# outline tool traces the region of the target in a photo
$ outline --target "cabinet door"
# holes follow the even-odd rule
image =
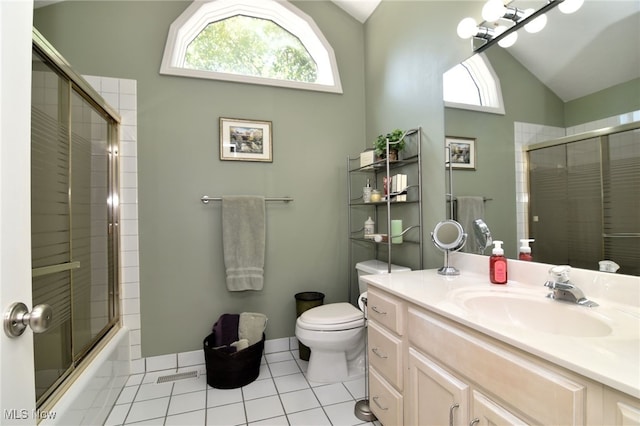
[[[526,425],[528,424],[504,408],[477,391],[473,390],[473,411],[472,415],[473,419],[470,424],[481,426],[504,425]]]
[[[624,426],[636,426],[640,425],[640,400],[613,390],[607,389],[604,396],[604,413],[605,417],[604,422],[606,424],[612,424]]]
[[[408,387],[405,397],[405,407],[408,424],[413,425],[467,425],[469,417],[469,386],[412,348],[409,349]]]

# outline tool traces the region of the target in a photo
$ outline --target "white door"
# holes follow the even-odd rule
[[[2,317],[12,303],[21,302],[32,308],[31,272],[30,199],[30,124],[32,32],[33,0],[0,0],[0,308]],[[28,328],[21,337],[11,338],[6,335],[3,328],[0,332],[0,424],[35,424],[35,393],[32,331]]]

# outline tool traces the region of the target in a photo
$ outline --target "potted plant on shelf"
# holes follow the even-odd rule
[[[381,159],[387,158],[386,157],[387,138],[389,141],[389,161],[396,161],[398,158],[398,153],[405,148],[404,133],[401,129],[396,129],[389,133],[379,135],[374,143],[374,147],[376,156]]]

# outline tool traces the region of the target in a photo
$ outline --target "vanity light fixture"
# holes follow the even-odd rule
[[[585,0],[547,0],[546,4],[537,10],[531,8],[523,10],[511,5],[515,0],[488,0],[481,11],[484,21],[479,24],[471,17],[464,18],[458,25],[457,32],[459,37],[465,39],[471,38],[484,40],[484,44],[473,50],[479,53],[497,42],[502,47],[512,46],[517,40],[517,30],[523,26],[527,32],[534,33],[539,32],[546,26],[547,20],[546,12],[557,6],[564,13],[572,13],[578,10]],[[501,20],[513,25],[507,26],[497,23]]]
[[[563,0],[559,6],[559,10],[563,13],[567,14],[571,14],[575,12],[583,5],[584,1],[585,0]]]
[[[457,33],[460,38],[467,39],[474,37],[475,38],[480,38],[488,40],[492,40],[496,35],[494,30],[484,26],[479,26],[474,18],[468,17],[460,21],[457,28]]]
[[[495,22],[501,19],[507,19],[517,22],[525,17],[525,11],[514,7],[507,7],[502,0],[488,0],[484,7],[483,5],[482,14],[483,19],[488,22]]]
[[[487,22],[496,22],[501,19],[511,21],[515,24],[535,13],[535,9],[531,8],[523,10],[516,7],[510,7],[504,4],[504,0],[489,0],[484,6],[482,10],[482,17]],[[546,26],[547,20],[546,15],[540,15],[532,21],[525,25],[525,30],[531,33],[535,33],[540,31]]]

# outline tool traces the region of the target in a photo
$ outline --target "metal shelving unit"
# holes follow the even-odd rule
[[[385,246],[388,272],[391,272],[392,254],[395,246],[401,245],[392,242],[394,237],[403,236],[402,245],[415,245],[418,251],[418,268],[423,270],[423,208],[422,185],[421,127],[405,131],[402,137],[405,141],[406,147],[402,152],[405,156],[395,161],[389,161],[389,155],[384,159],[365,166],[360,166],[360,156],[352,157],[347,157],[348,215],[349,239],[349,296],[351,300],[355,272],[354,251],[354,244],[370,245],[374,254],[375,259],[382,257],[381,248]],[[402,193],[396,194],[392,193],[379,202],[364,202],[362,188],[368,177],[375,187],[382,189],[385,176],[388,180],[395,173],[402,173],[407,174],[410,183]],[[363,211],[375,221],[379,231],[387,234],[387,242],[378,242],[364,237],[364,221],[360,224],[355,224],[354,215],[356,211]],[[403,223],[403,229],[401,234],[391,235],[392,211],[401,213],[401,209],[410,209],[417,210],[417,217],[407,226]],[[407,201],[395,201],[396,195],[406,195]],[[354,191],[354,181],[363,183],[358,191]],[[387,141],[387,153],[394,144]],[[378,219],[384,216],[382,227]]]

